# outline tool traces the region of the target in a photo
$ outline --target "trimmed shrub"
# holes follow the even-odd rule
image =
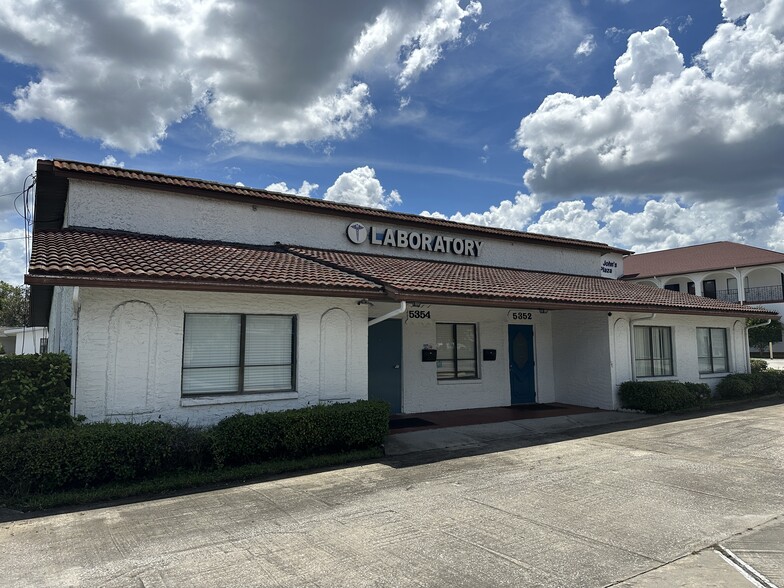
[[[198,429],[156,422],[142,424],[120,423],[100,423],[79,425],[75,427],[22,432],[4,436],[0,445],[0,486],[5,494],[25,494],[92,486],[112,481],[123,481],[149,478],[164,472],[182,469],[199,469],[210,462],[209,447],[203,433]]]
[[[784,394],[784,371],[772,369],[750,374],[754,395]]]
[[[763,372],[768,369],[768,362],[764,360],[760,359],[751,359],[751,372],[756,373]]]
[[[712,390],[708,384],[704,383],[685,382],[684,384],[688,390],[694,393],[697,397],[700,402],[706,402],[710,400],[712,396]]]
[[[716,386],[716,391],[719,398],[724,399],[741,399],[753,396],[755,387],[754,382],[756,374],[739,374],[731,374],[722,379]]]
[[[381,444],[388,431],[389,407],[385,402],[360,401],[349,404],[320,405],[308,408],[251,415],[239,414],[226,418],[209,430],[157,422],[79,424],[73,427],[22,431],[0,437],[0,496],[14,496],[96,486],[104,483],[145,479],[169,472],[218,468],[226,464],[236,465],[377,447]]]
[[[388,432],[389,407],[386,403],[375,401],[360,401],[352,403],[321,405],[279,412],[260,413],[251,415],[237,414],[222,420],[209,432],[214,459],[219,466],[258,462],[281,457],[296,457],[379,446]]]
[[[70,413],[71,396],[70,391],[70,358],[66,354],[56,353],[37,355],[0,356],[0,435],[9,433],[53,427],[69,426],[73,423]]]
[[[704,393],[704,389],[701,384],[692,384],[688,386],[684,383],[673,381],[627,381],[620,385],[619,392],[622,408],[638,410],[653,413],[658,413],[695,407],[700,405],[700,395]]]

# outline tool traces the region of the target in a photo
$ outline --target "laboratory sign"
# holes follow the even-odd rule
[[[356,222],[348,225],[346,233],[348,238],[352,243],[361,244],[367,241],[372,245],[441,253],[445,253],[473,257],[479,257],[483,245],[482,241],[465,238],[446,236],[421,232],[370,226]]]

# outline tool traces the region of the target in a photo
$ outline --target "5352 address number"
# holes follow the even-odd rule
[[[532,320],[532,313],[528,312],[513,312],[512,311],[511,316],[513,320]]]

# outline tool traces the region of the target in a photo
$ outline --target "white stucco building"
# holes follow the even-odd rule
[[[624,260],[624,279],[636,283],[737,303],[763,306],[781,316],[784,312],[784,253],[732,242],[723,241],[626,256]],[[784,354],[784,343],[780,342],[773,345],[775,353]]]
[[[49,327],[49,350],[69,352],[73,359],[74,412],[95,420],[167,420],[207,424],[238,411],[266,411],[367,398],[381,398],[402,413],[555,402],[616,409],[618,384],[636,378],[715,382],[729,372],[748,370],[745,317],[775,317],[773,311],[622,282],[624,251],[604,244],[471,225],[159,174],[57,160],[38,163],[33,253],[26,282],[32,286],[33,324]]]

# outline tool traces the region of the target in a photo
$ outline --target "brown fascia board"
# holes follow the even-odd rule
[[[197,280],[183,280],[93,276],[93,277],[62,274],[25,274],[24,283],[33,286],[74,286],[104,288],[135,288],[144,289],[247,293],[299,295],[377,299],[382,300],[387,298],[381,288],[344,288],[313,286],[282,286],[263,284],[220,282]]]
[[[588,250],[606,253],[631,254],[632,252],[600,243],[568,241],[562,242],[559,237],[529,233],[511,234],[488,232],[477,226],[439,219],[439,224],[431,223],[426,217],[405,213],[393,213],[400,216],[385,218],[379,210],[353,205],[351,211],[339,210],[318,204],[320,200],[303,198],[302,202],[265,199],[265,193],[277,194],[256,188],[243,188],[252,193],[246,195],[206,188],[174,185],[163,181],[159,182],[76,170],[66,170],[54,168],[53,162],[40,160],[39,171],[44,168],[59,177],[81,179],[88,181],[135,186],[143,185],[149,189],[259,205],[261,199],[265,205],[287,209],[300,210],[304,207],[309,207],[314,212],[331,216],[359,218],[371,222],[385,222],[420,228],[427,227],[433,230],[450,230],[504,240],[546,246],[558,246],[571,249]],[[183,178],[172,176],[179,180],[191,181],[220,186],[215,182],[191,178]],[[123,171],[166,177],[164,174],[139,170],[125,170]],[[94,164],[83,164],[95,167],[102,167]],[[294,198],[287,193],[281,195]],[[49,166],[40,166],[46,162]]]
[[[529,308],[547,310],[577,310],[615,312],[638,312],[689,315],[760,318],[773,318],[779,315],[773,311],[748,311],[741,307],[736,310],[722,310],[677,308],[647,304],[643,305],[608,303],[592,303],[562,302],[527,299],[508,299],[465,296],[459,297],[452,295],[441,295],[423,292],[405,292],[386,286],[390,297],[398,301],[416,302],[433,304],[468,306],[517,308]]]

